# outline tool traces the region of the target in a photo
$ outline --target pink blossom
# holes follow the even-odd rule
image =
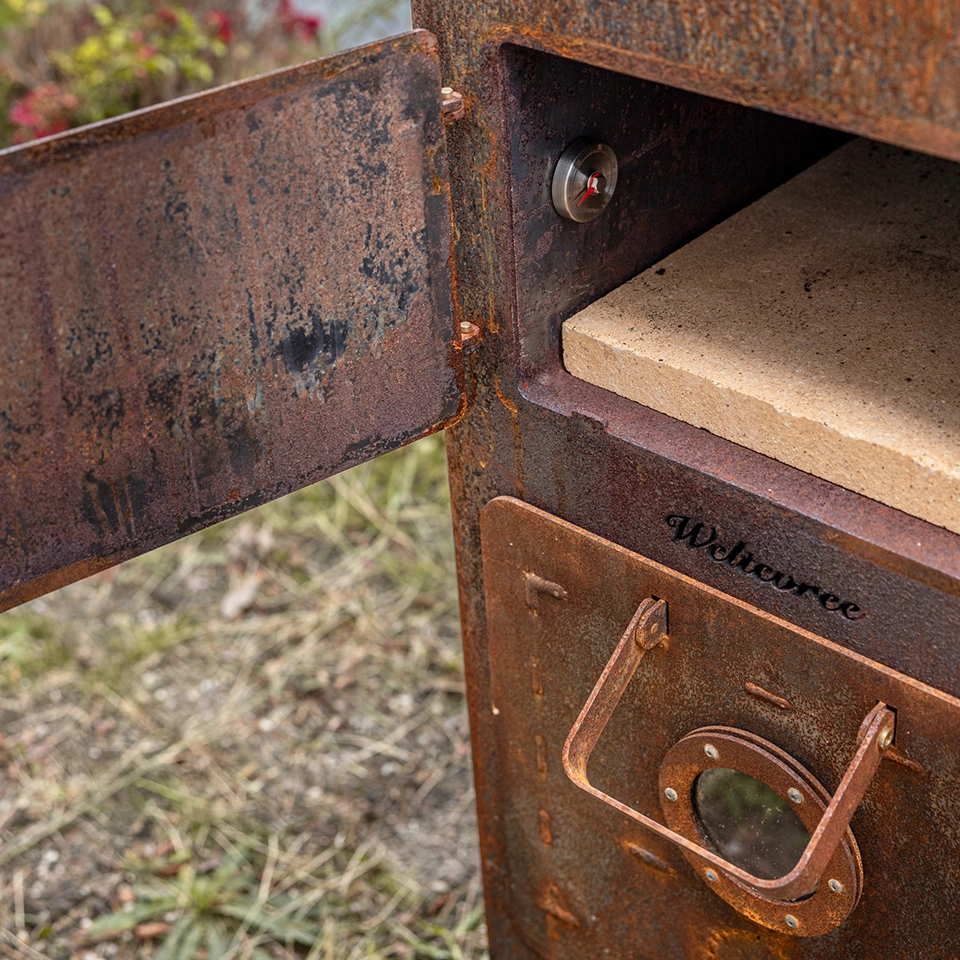
[[[34,88],[12,104],[8,116],[9,120],[15,127],[13,138],[14,143],[21,143],[41,137],[49,136],[66,130],[70,125],[70,112],[78,106],[79,102],[75,95],[63,92],[56,83],[47,83]]]
[[[316,38],[322,24],[321,17],[306,14],[296,8],[291,0],[278,0],[277,17],[284,32],[301,40],[308,41]]]
[[[209,13],[207,17],[207,23],[214,31],[216,36],[225,43],[229,44],[233,36],[232,26],[228,14],[222,11],[214,10]]]

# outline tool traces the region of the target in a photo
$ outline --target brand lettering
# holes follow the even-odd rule
[[[835,612],[849,620],[859,620],[865,615],[860,606],[851,601],[847,601],[816,584],[802,582],[770,565],[756,560],[744,541],[739,540],[729,547],[718,541],[718,532],[716,528],[689,516],[673,514],[666,517],[666,522],[673,532],[672,541],[685,544],[688,549],[702,551],[704,556],[717,564],[728,566],[765,584],[769,584],[777,590],[800,597],[809,596],[819,602],[822,609],[831,613]]]

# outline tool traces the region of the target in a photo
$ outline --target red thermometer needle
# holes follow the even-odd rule
[[[600,173],[593,173],[588,179],[586,192],[578,204],[578,206],[582,205],[590,196],[599,193],[597,185],[600,178]]]

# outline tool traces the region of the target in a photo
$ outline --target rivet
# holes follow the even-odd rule
[[[790,788],[787,793],[788,798],[792,803],[799,804],[803,802],[803,797],[800,791],[795,788]]]
[[[894,731],[891,729],[885,729],[880,735],[878,739],[878,746],[881,751],[886,750],[892,743],[894,736]]]
[[[844,888],[841,882],[835,879],[830,879],[828,882],[828,886],[831,891],[838,894],[843,892]]]
[[[719,757],[719,753],[716,747],[711,744],[707,744],[704,748],[704,752],[707,757],[712,760],[717,760]]]
[[[473,325],[468,321],[460,321],[460,328],[462,333],[469,334],[472,330]]]
[[[792,915],[786,915],[785,922],[788,928],[793,929],[797,929],[799,925],[797,918]]]
[[[445,86],[441,88],[441,93],[444,97],[448,97],[453,94],[454,90],[450,87]]]
[[[678,797],[676,790],[668,786],[664,791],[664,794],[668,801],[674,802],[677,801]]]
[[[711,869],[707,869],[704,874],[707,881],[712,883],[718,881],[718,876],[716,872]]]

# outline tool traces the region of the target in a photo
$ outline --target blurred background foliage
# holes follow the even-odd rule
[[[106,0],[0,0],[0,148],[18,144],[231,81],[332,52],[371,33],[396,32],[399,0],[365,0],[318,9],[316,0]]]

